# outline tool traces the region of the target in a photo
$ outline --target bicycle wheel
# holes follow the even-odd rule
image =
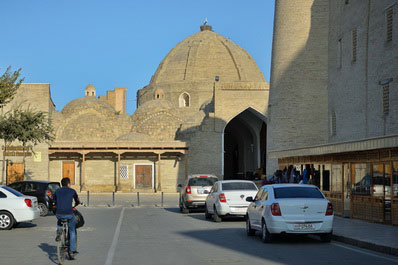
[[[59,242],[58,240],[57,249],[57,253],[59,264],[63,265],[66,258],[67,252],[68,252],[67,250],[66,241],[65,232],[64,230],[61,236],[61,240]]]

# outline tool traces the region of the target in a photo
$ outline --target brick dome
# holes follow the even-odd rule
[[[151,81],[152,84],[183,82],[214,82],[217,75],[220,82],[237,82],[241,81],[258,82],[265,82],[264,77],[253,58],[246,51],[230,40],[217,33],[211,31],[211,27],[201,27],[202,31],[188,37],[174,47],[160,64]]]

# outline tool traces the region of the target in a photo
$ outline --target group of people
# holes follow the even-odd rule
[[[282,170],[276,170],[274,174],[270,176],[264,176],[260,185],[278,184],[282,183],[301,184],[311,184],[311,169],[309,165],[306,165],[301,175],[299,171],[295,170],[297,169],[292,165],[289,165],[286,169],[286,167]]]

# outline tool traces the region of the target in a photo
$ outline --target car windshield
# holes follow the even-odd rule
[[[275,196],[276,199],[285,198],[324,198],[322,194],[317,188],[309,187],[285,187],[281,188],[274,188],[274,192]]]
[[[20,197],[24,196],[24,195],[17,191],[9,187],[5,186],[3,186],[4,189],[18,197]]]
[[[243,182],[232,182],[230,183],[222,183],[222,189],[223,191],[240,190],[257,190],[257,188],[253,183]]]
[[[216,178],[210,177],[193,177],[195,178],[191,178],[188,183],[188,186],[213,186],[213,185],[217,180]]]

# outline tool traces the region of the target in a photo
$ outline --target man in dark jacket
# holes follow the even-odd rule
[[[56,190],[54,197],[56,204],[56,216],[58,220],[57,225],[57,234],[56,241],[60,241],[61,231],[61,224],[60,219],[68,219],[68,225],[70,237],[70,249],[71,253],[69,253],[70,258],[74,260],[74,254],[77,254],[76,247],[76,233],[74,212],[72,207],[73,199],[75,202],[75,208],[80,202],[79,197],[74,189],[70,188],[70,178],[62,178],[61,183],[62,187]]]

